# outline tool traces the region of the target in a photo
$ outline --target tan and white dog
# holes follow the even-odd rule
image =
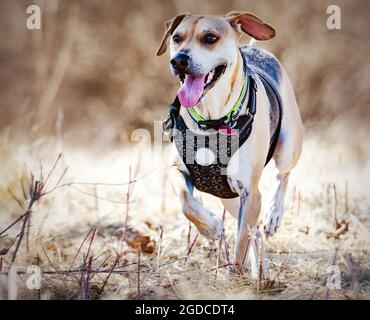
[[[224,16],[193,15],[188,13],[178,15],[166,22],[164,36],[157,53],[161,55],[166,51],[168,40],[170,44],[171,68],[174,75],[179,75],[182,81],[178,96],[182,106],[180,113],[189,129],[195,131],[200,130],[197,124],[185,109],[192,107],[206,119],[219,119],[229,112],[240,95],[244,79],[243,60],[255,64],[274,80],[280,95],[282,104],[282,115],[280,132],[273,158],[277,170],[270,207],[264,218],[264,231],[268,237],[274,235],[281,223],[283,215],[284,199],[290,172],[295,166],[301,154],[303,128],[292,85],[285,70],[274,56],[266,51],[253,46],[240,47],[240,39],[243,32],[257,40],[269,40],[275,36],[275,30],[251,13],[232,12]],[[229,177],[230,186],[238,193],[239,197],[221,200],[226,209],[239,220],[235,247],[234,264],[239,271],[245,270],[246,251],[250,254],[252,265],[252,273],[256,273],[258,258],[256,250],[248,250],[251,235],[250,231],[255,229],[261,211],[261,196],[258,186],[270,146],[271,133],[270,122],[272,118],[269,101],[263,86],[259,86],[256,96],[256,111],[252,131],[247,141],[241,145],[237,157],[232,157],[228,166],[233,166],[233,162],[238,161],[236,173]],[[179,197],[183,213],[197,228],[200,233],[209,239],[219,239],[222,232],[222,222],[204,207],[192,194],[191,178],[182,158],[174,147],[174,157],[170,175],[176,192]]]

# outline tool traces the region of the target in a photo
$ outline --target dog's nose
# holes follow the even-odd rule
[[[178,53],[171,61],[171,64],[175,70],[182,72],[185,71],[188,67],[189,66],[190,58],[187,54],[182,53]]]

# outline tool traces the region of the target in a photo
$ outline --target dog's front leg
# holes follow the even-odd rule
[[[260,211],[261,205],[261,196],[257,186],[258,185],[247,187],[243,186],[240,195],[240,205],[238,217],[238,227],[235,248],[234,264],[238,271],[242,272],[246,269],[245,265],[248,259],[249,250],[252,246],[253,249],[251,253],[252,262],[252,274],[254,277],[258,276],[258,263],[256,243],[255,232],[256,225]]]
[[[210,240],[216,240],[220,239],[222,232],[222,222],[218,219],[213,216],[208,210],[203,207],[201,203],[194,198],[192,194],[193,192],[193,186],[189,177],[178,169],[175,165],[170,170],[170,174],[173,185],[176,192],[180,199],[182,210],[184,214],[197,228],[200,234],[201,234]]]

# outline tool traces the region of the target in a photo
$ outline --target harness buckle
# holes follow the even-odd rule
[[[198,122],[198,127],[203,130],[207,130],[208,129],[208,125],[204,123]]]
[[[226,116],[216,120],[205,120],[197,121],[198,127],[201,129],[206,130],[211,129],[218,130],[219,127],[225,124]]]
[[[227,125],[229,128],[234,128],[235,127],[237,123],[236,119],[232,118]]]

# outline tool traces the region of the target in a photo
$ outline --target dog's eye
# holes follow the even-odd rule
[[[215,35],[211,33],[207,33],[209,34],[206,34],[204,38],[204,42],[207,44],[211,44],[215,43],[218,39],[219,38]]]
[[[180,43],[181,39],[179,35],[177,34],[173,36],[172,39],[175,44],[176,44]]]

